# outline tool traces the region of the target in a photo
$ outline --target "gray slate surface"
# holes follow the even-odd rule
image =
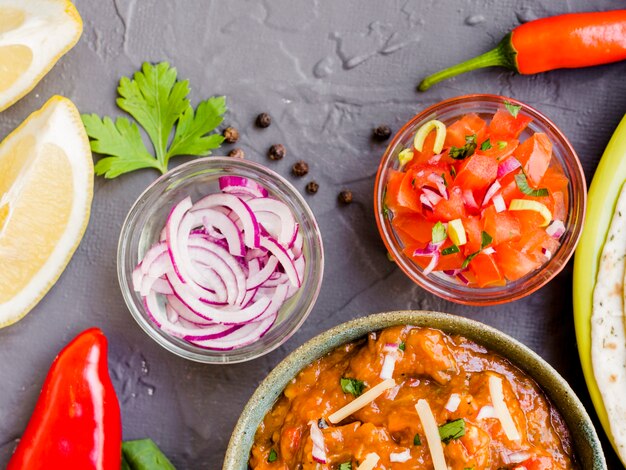
[[[322,293],[308,321],[283,347],[251,363],[229,366],[208,366],[188,362],[163,350],[139,329],[124,305],[116,279],[115,261],[118,234],[125,214],[137,196],[158,175],[144,170],[108,182],[97,178],[91,222],[84,239],[66,272],[44,300],[22,322],[0,331],[0,465],[5,465],[29,418],[50,362],[59,350],[80,331],[94,325],[101,327],[109,337],[111,374],[121,402],[125,439],[152,437],[180,469],[219,469],[233,424],[257,384],[288,353],[314,335],[348,319],[375,312],[399,309],[434,309],[471,317],[496,327],[524,342],[555,366],[572,385],[593,415],[577,356],[571,305],[571,265],[545,288],[523,300],[493,308],[464,307],[438,299],[412,284],[387,258],[375,226],[372,207],[373,179],[384,145],[370,141],[372,127],[387,122],[395,131],[418,110],[448,97],[475,92],[501,93],[525,101],[551,117],[570,139],[581,157],[588,181],[613,130],[626,109],[626,63],[578,71],[560,71],[526,78],[497,68],[466,75],[419,95],[414,89],[420,76],[489,49],[513,26],[533,18],[570,11],[624,7],[621,1],[569,2],[494,0],[333,1],[311,0],[219,1],[185,0],[75,0],[86,27],[79,43],[26,98],[0,115],[0,136],[4,136],[55,93],[70,97],[83,112],[117,115],[114,90],[120,76],[133,73],[144,60],[167,60],[176,65],[181,77],[190,79],[194,102],[214,94],[226,94],[230,110],[226,122],[239,128],[248,158],[265,164],[290,178],[302,192],[307,180],[294,180],[288,172],[295,159],[305,159],[311,165],[311,177],[320,182],[320,193],[307,198],[321,225],[328,259]],[[289,155],[279,163],[268,161],[264,153],[272,143],[285,143]],[[356,202],[345,209],[337,206],[336,195],[344,186],[354,190]],[[264,110],[272,114],[275,123],[263,132],[253,127],[254,116]],[[621,467],[603,436],[611,469]]]

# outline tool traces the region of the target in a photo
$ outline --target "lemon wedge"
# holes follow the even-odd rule
[[[71,101],[56,95],[29,117],[0,144],[0,267],[0,327],[14,323],[31,310],[54,284],[66,266],[84,234],[88,222],[93,192],[93,162],[88,140],[78,111]]]
[[[82,33],[82,20],[73,4],[68,0],[0,0],[0,111],[7,108],[29,92],[66,52],[76,44]]]

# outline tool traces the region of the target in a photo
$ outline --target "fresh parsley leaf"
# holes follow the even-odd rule
[[[447,238],[447,233],[446,228],[443,224],[443,223],[439,221],[433,226],[432,231],[432,243],[435,244],[442,242]]]
[[[115,122],[107,117],[101,118],[94,114],[82,116],[93,152],[103,155],[95,167],[96,174],[111,178],[142,168],[155,168],[165,174],[170,158],[180,155],[207,156],[225,140],[219,133],[211,133],[221,124],[226,108],[225,97],[214,97],[200,103],[194,111],[187,97],[190,91],[188,82],[177,80],[177,70],[166,62],[156,64],[144,63],[141,70],[135,73],[133,78],[123,77],[119,81],[117,105],[137,121],[133,123],[126,118],[118,118]],[[154,154],[144,145],[137,122],[150,138]]]
[[[491,243],[492,243],[493,239],[487,232],[483,231],[481,233],[481,250],[483,249]]]
[[[459,253],[460,251],[458,246],[453,244],[453,245],[450,246],[442,250],[441,254],[444,256],[456,253]]]
[[[486,151],[492,148],[492,145],[490,139],[488,138],[487,140],[482,143],[481,148],[482,151]]]
[[[477,147],[477,135],[473,134],[465,137],[466,143],[463,147],[456,147],[452,146],[449,151],[449,156],[454,159],[461,160],[465,159],[474,154]]]
[[[340,464],[339,469],[340,470],[352,470],[352,465],[350,461],[349,462],[345,462]]]
[[[349,393],[356,397],[360,396],[363,392],[365,386],[364,382],[357,379],[352,378],[348,378],[342,377],[340,380],[340,384],[342,389],[345,394]]]
[[[416,446],[421,446],[422,444],[421,439],[419,435],[420,434],[415,434],[413,441],[413,444]]]
[[[138,440],[126,441],[122,443],[122,457],[128,468],[135,470],[142,469],[175,470],[174,466],[151,439],[142,439]]]
[[[516,119],[521,108],[521,105],[515,105],[507,101],[504,101],[504,105],[505,107],[510,113]]]
[[[465,435],[465,423],[464,419],[460,418],[446,423],[438,427],[441,441],[447,444],[452,440],[457,439]]]
[[[503,149],[507,147],[508,146],[508,142],[504,141],[499,141],[497,142],[499,149]]]
[[[401,342],[398,347],[399,350],[404,351],[405,351],[406,347],[406,346],[405,342]]]
[[[536,189],[532,189],[529,185],[525,174],[521,173],[515,175],[515,180],[517,185],[521,192],[527,195],[535,197],[544,197],[549,195],[548,189],[544,188]]]
[[[269,453],[267,461],[271,463],[271,462],[275,462],[277,459],[278,458],[276,450],[272,448]]]

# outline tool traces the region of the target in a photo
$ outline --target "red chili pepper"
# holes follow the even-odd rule
[[[419,84],[418,89],[424,91],[441,81],[472,70],[494,66],[503,66],[522,74],[532,74],[562,68],[579,68],[626,60],[626,10],[567,14],[535,20],[518,26],[505,36],[493,50],[462,63],[434,74],[426,78]]]
[[[64,348],[55,359],[48,373],[31,419],[6,470],[47,470],[76,469],[119,470],[121,465],[121,424],[119,404],[108,373],[106,338],[99,329],[93,328],[83,332]]]

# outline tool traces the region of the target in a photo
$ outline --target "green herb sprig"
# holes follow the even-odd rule
[[[515,175],[516,184],[519,190],[526,195],[534,197],[545,197],[549,195],[548,189],[544,188],[535,189],[531,188],[524,173],[520,173]]]
[[[97,114],[83,114],[82,119],[89,137],[92,151],[105,156],[95,164],[95,174],[111,178],[143,168],[154,168],[165,174],[170,159],[179,155],[206,156],[221,145],[224,139],[222,135],[213,132],[222,122],[227,108],[224,96],[213,97],[199,103],[194,110],[188,98],[190,91],[188,80],[178,81],[176,69],[165,61],[155,65],[146,62],[133,78],[121,77],[117,91],[119,95],[116,101],[118,107],[135,119],[133,122],[122,116],[114,121],[109,117],[100,118]],[[143,128],[151,141],[153,149],[149,150],[144,143],[139,126]]]
[[[465,423],[464,419],[460,418],[446,423],[438,427],[440,437],[441,441],[447,444],[453,439],[457,439],[465,435]]]
[[[352,378],[348,378],[342,377],[340,380],[340,384],[343,392],[347,394],[349,393],[356,397],[360,396],[363,392],[365,386],[364,382],[357,379]]]
[[[473,134],[465,137],[466,143],[463,147],[458,147],[452,146],[449,151],[449,156],[454,159],[458,160],[462,160],[467,158],[474,154],[477,147],[477,135]]]

